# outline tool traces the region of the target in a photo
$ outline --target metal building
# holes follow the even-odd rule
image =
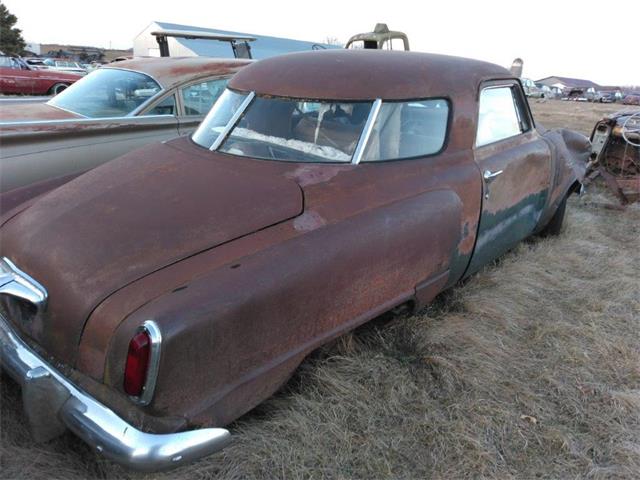
[[[160,49],[155,37],[151,33],[160,30],[181,30],[226,35],[250,36],[256,39],[250,43],[252,58],[260,59],[286,53],[316,49],[333,48],[341,48],[334,45],[269,36],[264,36],[244,33],[154,21],[150,24],[139,34],[134,39],[133,56],[160,56]],[[170,56],[205,56],[227,58],[234,58],[234,53],[228,42],[224,42],[212,40],[176,38],[167,38]]]

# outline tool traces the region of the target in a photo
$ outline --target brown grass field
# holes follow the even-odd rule
[[[311,356],[277,395],[230,426],[233,436],[232,445],[218,454],[172,472],[150,478],[206,479],[283,478],[399,478],[403,479],[514,478],[603,478],[640,478],[640,204],[621,211],[604,208],[602,204],[614,201],[595,187],[584,196],[571,198],[562,236],[528,241],[464,283],[438,297],[432,306],[410,317],[387,315],[342,338]],[[31,442],[21,411],[20,391],[9,379],[2,378],[0,473],[1,478],[141,478],[101,459],[71,433],[41,446]],[[570,127],[587,133],[603,112],[614,110],[616,106],[533,101],[531,106],[541,124]]]

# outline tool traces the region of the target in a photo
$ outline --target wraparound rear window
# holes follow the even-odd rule
[[[439,152],[443,147],[447,132],[449,105],[445,99],[414,100],[403,102],[385,102],[377,101],[351,102],[324,100],[302,100],[274,97],[256,97],[251,99],[251,95],[228,90],[220,98],[193,136],[193,140],[201,146],[233,155],[272,160],[299,162],[336,162],[340,163],[384,161],[425,156]],[[241,112],[244,99],[245,110]]]
[[[426,100],[403,102],[383,102],[367,144],[362,161],[381,161],[426,156],[439,152],[444,145],[448,123],[449,109],[447,101],[443,99],[430,99]]]

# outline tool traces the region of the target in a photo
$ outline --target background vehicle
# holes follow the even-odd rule
[[[526,97],[539,98],[544,98],[544,94],[543,90],[536,85],[534,81],[528,78],[521,78],[521,80]]]
[[[73,73],[84,76],[88,73],[86,68],[77,62],[72,61],[68,60],[47,58],[43,60],[43,63],[51,69],[60,71],[65,72]]]
[[[12,376],[28,388],[42,387],[41,403],[25,409],[33,415],[41,404],[53,405],[46,425],[58,427],[49,437],[67,427],[105,455],[130,467],[149,470],[169,468],[219,449],[229,441],[225,426],[277,391],[311,350],[400,304],[420,308],[441,292],[535,233],[559,233],[568,197],[584,174],[590,151],[586,137],[566,130],[537,131],[519,80],[501,67],[473,60],[408,52],[357,50],[331,50],[272,57],[240,70],[193,135],[139,149],[102,166],[41,197],[7,219],[0,229],[7,283],[0,298],[5,318],[0,325],[2,353],[14,368]],[[37,369],[56,373],[54,380],[30,380],[25,372]],[[64,369],[64,375],[31,350],[26,338]],[[65,388],[71,375],[77,388],[60,401],[59,386]],[[42,432],[44,422],[32,421],[35,430]]]
[[[82,77],[75,74],[59,72],[54,70],[38,68],[27,64],[24,60],[18,57],[6,56],[0,56],[0,93],[7,94],[42,95],[54,95],[59,93],[72,84]]]
[[[623,97],[622,102],[625,105],[640,105],[640,94],[628,94]]]
[[[0,141],[2,145],[0,193],[57,178],[62,181],[145,144],[191,133],[204,117],[217,97],[224,89],[229,77],[249,62],[237,60],[217,60],[200,57],[149,58],[119,62],[96,69],[66,91],[45,103],[13,105],[0,111]],[[4,209],[10,203],[5,199]]]

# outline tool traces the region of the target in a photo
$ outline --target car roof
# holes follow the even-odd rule
[[[413,99],[442,96],[446,97],[475,92],[481,80],[515,78],[507,69],[490,63],[458,57],[415,52],[359,49],[350,49],[317,51],[288,54],[259,61],[240,71],[230,82],[230,88],[242,91],[254,91],[258,94],[304,99],[372,100],[377,98],[393,100]]]
[[[101,66],[101,68],[122,69],[145,73],[153,78],[166,90],[188,81],[215,75],[231,75],[252,61],[248,60],[221,59],[202,57],[141,57]]]

